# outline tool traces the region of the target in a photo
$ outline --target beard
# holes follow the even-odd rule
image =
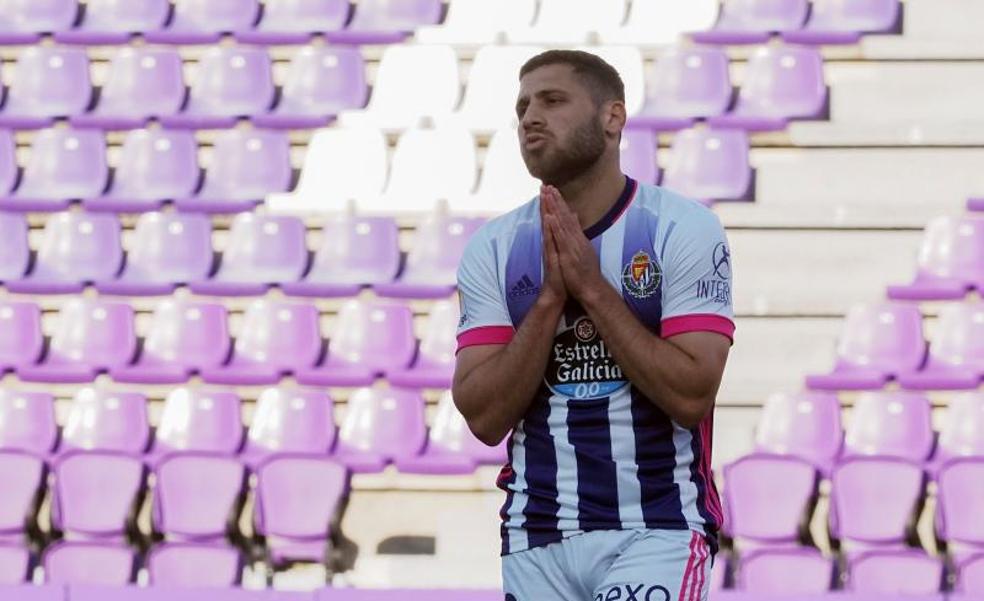
[[[529,172],[535,178],[541,180],[543,184],[560,187],[583,173],[597,162],[605,151],[605,136],[603,128],[596,118],[591,117],[574,129],[568,138],[568,143],[529,152],[521,144],[521,154]]]

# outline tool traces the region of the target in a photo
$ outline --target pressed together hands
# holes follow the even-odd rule
[[[543,246],[544,276],[540,299],[545,304],[563,306],[569,295],[584,303],[586,295],[599,292],[600,287],[607,284],[602,274],[595,249],[583,232],[577,216],[568,205],[557,188],[553,186],[543,185],[540,191],[540,210],[543,227]]]

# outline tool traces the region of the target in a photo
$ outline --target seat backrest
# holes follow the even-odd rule
[[[817,49],[801,46],[762,46],[751,56],[739,95],[738,111],[749,110],[758,113],[788,117],[808,117],[820,114],[826,101],[826,86],[823,68],[823,60]]]
[[[619,25],[625,17],[626,1],[620,0],[541,0],[534,27],[538,29],[570,29],[587,32],[611,28]]]
[[[421,116],[446,114],[454,109],[459,97],[459,78],[456,55],[451,47],[439,45],[391,45],[386,48],[381,59],[368,109],[374,112],[381,111],[393,116],[401,122],[413,124]],[[420,75],[427,73],[429,85],[420,86]]]
[[[216,367],[224,362],[228,357],[231,346],[226,309],[223,304],[166,299],[157,306],[152,316],[142,350],[142,356],[151,360],[196,369]]]
[[[55,363],[62,362],[81,364],[101,369],[108,369],[125,365],[133,359],[136,349],[133,309],[125,303],[99,301],[90,299],[75,298],[66,302],[60,311],[45,360]]]
[[[921,467],[904,459],[875,457],[855,457],[846,459],[834,468],[832,477],[830,526],[832,537],[863,543],[882,544],[903,542],[914,513],[924,492],[925,474]]]
[[[684,117],[722,114],[731,102],[732,88],[729,71],[730,66],[727,54],[719,48],[711,47],[676,45],[658,58],[653,67],[648,79],[647,95],[650,101],[658,105],[660,114]]]
[[[0,4],[0,31],[12,31],[30,33],[55,32],[67,30],[75,23],[78,12],[78,5],[77,0],[3,0]]]
[[[189,108],[219,115],[248,115],[268,109],[273,102],[275,94],[270,57],[263,48],[247,46],[215,46],[204,53],[198,65],[198,71],[190,89]]]
[[[262,18],[257,28],[261,30],[274,31],[301,31],[305,32],[324,31],[334,31],[342,28],[349,17],[349,5],[347,0],[265,0]]]
[[[967,279],[970,283],[984,274],[984,217],[971,214],[961,217],[943,216],[932,219],[926,226],[917,261],[919,270],[929,275],[947,278]]]
[[[308,539],[327,538],[341,501],[348,494],[349,478],[345,467],[326,458],[291,456],[273,457],[260,466],[258,471],[256,527],[259,532],[269,536]]]
[[[834,394],[815,392],[802,392],[793,394],[775,394],[769,397],[764,405],[757,429],[756,442],[759,449],[770,453],[795,455],[820,467],[830,467],[840,453],[843,442],[843,431],[841,423],[841,408],[839,399]]]
[[[149,441],[150,433],[146,398],[141,393],[114,391],[91,387],[87,387],[80,390],[72,400],[63,433],[62,450],[73,449],[108,451],[138,455],[145,451]]]
[[[22,365],[34,364],[40,357],[44,347],[44,340],[42,329],[40,308],[32,302],[20,302],[0,301],[0,366],[7,369]]]
[[[50,393],[19,391],[8,389],[0,389],[0,450],[18,450],[41,455],[49,453],[57,443],[58,431],[54,411],[55,399]]]
[[[174,0],[174,15],[170,26],[172,29],[214,32],[234,32],[250,30],[256,22],[260,11],[260,4],[258,0]]]
[[[459,112],[465,117],[468,124],[473,128],[493,130],[508,125],[516,118],[515,105],[520,83],[517,74],[524,63],[545,49],[537,46],[512,45],[508,46],[486,45],[478,49],[469,72],[466,89]],[[501,12],[501,8],[489,5],[495,12]]]
[[[357,300],[350,300],[340,309],[329,343],[329,357],[380,371],[405,367],[411,362],[416,351],[416,341],[413,330],[413,316],[409,307],[401,304],[368,303]]]
[[[239,334],[235,341],[235,355],[254,361],[287,370],[313,365],[321,354],[322,346],[318,309],[312,305],[275,302],[259,299],[250,304],[244,314]]]
[[[139,280],[187,283],[205,279],[211,270],[213,261],[211,220],[206,215],[174,212],[154,212],[141,215],[137,221],[127,257],[125,272],[127,276]]]
[[[81,27],[85,29],[99,31],[140,32],[159,29],[165,22],[170,12],[170,3],[166,0],[87,0],[85,15]]]
[[[233,511],[244,492],[246,481],[246,472],[244,466],[234,458],[200,453],[190,453],[165,459],[155,470],[154,511],[155,529],[162,533],[201,540],[222,540],[226,531],[235,518]]]
[[[127,46],[117,51],[111,60],[106,82],[100,93],[97,112],[121,115],[152,116],[168,115],[178,112],[184,100],[185,94],[181,57],[176,50],[168,48]],[[114,4],[123,5],[128,3],[116,0]]]
[[[90,198],[100,195],[105,188],[108,177],[105,140],[101,132],[93,130],[77,130],[61,128],[48,128],[35,135],[21,181],[17,191],[18,195],[29,197],[41,195],[45,198],[72,199]]]
[[[365,61],[357,48],[305,46],[292,57],[277,110],[295,111],[307,114],[315,111],[325,114],[337,113],[347,109],[356,109],[365,106],[368,96]]]
[[[917,393],[892,391],[864,393],[856,400],[845,435],[845,453],[849,455],[875,455],[906,458],[916,462],[926,460],[933,449],[934,439],[931,417],[931,405],[926,397]]]
[[[723,2],[720,27],[726,29],[733,29],[770,32],[779,32],[799,29],[804,23],[809,12],[810,4],[807,0],[727,0]]]
[[[55,465],[54,501],[52,508],[52,519],[54,526],[64,531],[95,537],[119,537],[125,533],[128,520],[135,510],[135,500],[144,482],[144,467],[140,460],[128,456],[106,452],[78,452],[65,455]]]
[[[120,222],[115,215],[98,213],[63,212],[55,215],[46,222],[31,277],[46,280],[91,282],[113,278],[119,272],[123,259]]]
[[[643,28],[651,33],[653,43],[673,44],[677,42],[682,34],[695,31],[703,31],[711,28],[717,20],[720,12],[720,2],[716,0],[691,0],[685,3],[680,3],[674,0],[651,0],[644,2],[631,2],[626,22],[627,26],[636,30]],[[615,29],[611,39],[605,40],[610,43],[617,43],[618,29]]]
[[[460,320],[460,308],[458,303],[451,301],[439,301],[432,304],[420,343],[418,362],[422,360],[434,365],[453,365],[457,347],[456,331]]]
[[[307,268],[308,253],[306,245],[306,230],[302,220],[292,216],[275,216],[243,212],[235,217],[229,232],[228,243],[223,253],[218,276],[222,278],[264,282],[297,281]]]
[[[816,467],[798,458],[787,456],[752,454],[726,466],[724,470],[725,484],[725,497],[731,534],[737,538],[757,540],[761,542],[780,543],[795,542],[809,520],[808,510],[812,509],[812,501],[816,497],[819,477]]]
[[[292,176],[289,141],[285,133],[273,131],[232,129],[219,133],[213,143],[213,150],[203,189],[198,195],[206,198],[262,200],[267,194],[286,191],[290,185]]]
[[[365,0],[359,2],[349,28],[368,31],[404,31],[411,32],[419,26],[438,23],[443,12],[443,3],[439,0],[406,0],[402,2],[393,2],[389,0]]]
[[[155,435],[155,448],[161,452],[194,451],[231,454],[237,453],[243,441],[243,426],[241,416],[241,400],[235,392],[182,387],[171,391],[166,398]]]
[[[45,468],[43,460],[29,454],[15,451],[5,450],[0,452],[0,476],[4,484],[4,493],[0,498],[0,533],[17,536],[24,533],[38,502],[41,489],[44,484]]]
[[[910,304],[887,302],[867,305],[856,305],[849,310],[840,339],[837,352],[839,360],[850,365],[893,372],[917,370],[922,364],[926,351],[926,345],[922,331],[922,317],[918,307]]]
[[[930,346],[931,359],[956,366],[964,366],[984,374],[984,309],[980,304],[954,303],[942,308]]]
[[[18,166],[16,158],[16,147],[13,133],[9,130],[5,129],[0,129],[0,194],[7,194],[13,189],[17,181],[18,175]]]
[[[469,428],[464,418],[455,406],[451,391],[446,391],[440,397],[428,436],[428,453],[434,452],[442,454],[448,454],[463,455],[472,459],[481,464],[489,464],[504,463],[506,455],[504,443],[491,448],[476,438]]]
[[[813,0],[809,23],[810,28],[826,31],[880,32],[893,30],[898,21],[901,8],[899,0]]]
[[[759,595],[823,595],[829,591],[833,583],[834,571],[833,562],[812,548],[795,548],[787,548],[752,550],[743,554],[737,571],[736,588],[748,593]]]
[[[452,125],[432,129],[414,128],[403,133],[398,140],[393,156],[390,176],[385,195],[399,205],[393,207],[394,211],[415,204],[412,210],[429,210],[437,200],[444,200],[468,195],[474,187],[477,169],[476,144],[474,139],[466,129]]]
[[[957,396],[949,401],[944,420],[939,436],[938,456],[943,458],[962,456],[977,456],[984,457],[984,394],[972,392],[968,392]]]
[[[89,75],[89,61],[84,49],[58,46],[49,47],[37,45],[29,47],[22,51],[15,67],[4,107],[4,112],[21,115],[48,116],[65,116],[79,114],[88,107],[92,94],[92,88]]]
[[[984,457],[967,457],[952,460],[944,465],[937,478],[938,488],[938,518],[939,534],[945,540],[955,543],[978,545],[984,544],[984,525],[978,517],[981,505],[984,501]]]
[[[751,171],[749,159],[749,141],[747,133],[740,130],[714,130],[700,128],[679,132],[674,139],[670,160],[664,172],[663,186],[682,194],[699,200],[708,199],[730,198],[747,190],[751,182]]]
[[[484,214],[501,214],[519,206],[539,194],[540,182],[530,175],[522,158],[516,127],[508,126],[496,131],[489,142],[481,177],[473,206],[466,207],[472,211]],[[466,208],[453,205],[456,212]]]
[[[391,217],[359,217],[348,215],[339,215],[325,223],[322,232],[322,239],[314,258],[312,269],[307,276],[307,280],[326,281],[337,283],[369,284],[391,282],[396,276],[400,266],[401,254],[399,243],[399,231],[396,223]]]
[[[642,183],[655,184],[658,178],[657,153],[658,142],[655,133],[648,129],[631,128],[623,130],[619,146],[620,152],[620,160],[622,172]]]
[[[58,542],[45,549],[42,560],[45,580],[49,585],[71,585],[74,590],[92,587],[97,590],[120,589],[131,583],[136,579],[138,569],[135,551],[124,543],[109,543],[73,541],[71,542]],[[105,598],[112,598],[104,592]]]
[[[268,388],[260,394],[248,434],[249,449],[261,453],[299,453],[315,455],[327,455],[334,445],[336,433],[332,398],[323,390],[291,388]]]
[[[422,397],[415,391],[395,389],[360,388],[349,398],[347,411],[339,431],[339,452],[376,453],[388,459],[416,455],[423,447],[427,436],[424,418],[424,406]]]
[[[111,195],[128,199],[145,200],[157,200],[181,198],[191,195],[198,185],[200,175],[197,159],[198,147],[192,132],[179,130],[151,129],[130,130],[125,139],[110,191]]]
[[[469,239],[486,220],[480,218],[458,217],[440,213],[434,213],[421,222],[414,235],[413,245],[408,253],[405,270],[401,277],[402,281],[441,284],[453,284],[456,280],[455,273]]]
[[[12,213],[0,213],[0,237],[4,242],[0,249],[0,280],[14,280],[23,277],[29,266],[30,252],[28,237],[28,225],[25,216]],[[3,155],[2,143],[0,139],[0,155]]]
[[[891,549],[868,552],[862,552],[848,561],[848,576],[844,587],[857,596],[871,597],[880,595],[927,599],[938,598],[939,592],[944,585],[944,561],[940,558],[931,556],[925,553],[908,549]]]

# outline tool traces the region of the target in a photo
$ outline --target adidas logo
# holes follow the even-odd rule
[[[514,298],[535,295],[539,293],[539,288],[525,273],[520,280],[514,284],[509,293],[509,298]]]

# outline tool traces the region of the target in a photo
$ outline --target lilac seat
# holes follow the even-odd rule
[[[958,303],[947,306],[941,310],[936,329],[929,348],[929,355],[925,366],[920,371],[906,372],[898,375],[899,382],[904,388],[918,390],[949,389],[976,389],[984,377],[984,309],[978,304]]]
[[[28,239],[28,226],[26,218],[22,215],[11,213],[0,213],[0,240],[4,240],[0,247],[0,280],[4,281],[17,280],[23,278],[29,267],[30,261],[30,249]]]
[[[34,364],[40,359],[44,346],[44,338],[42,333],[41,312],[37,305],[27,302],[0,301],[0,371],[5,372]]]
[[[308,258],[305,225],[301,219],[291,216],[275,216],[252,213],[240,213],[235,217],[229,232],[228,242],[216,273],[209,279],[191,283],[189,287],[194,293],[224,296],[247,296],[263,294],[271,285],[299,280],[306,270]]]
[[[729,58],[723,50],[711,47],[690,47],[676,46],[659,57],[648,79],[647,101],[639,113],[631,117],[630,123],[659,130],[679,130],[691,126],[697,119],[720,115],[726,111],[731,103],[733,92],[729,71]]]
[[[227,323],[227,312],[222,304],[166,299],[158,305],[153,315],[137,361],[131,365],[118,366],[109,372],[116,382],[172,384],[186,382],[192,374],[202,369],[219,367],[227,360],[231,349],[231,341]]]
[[[102,133],[93,131],[52,128],[40,132],[34,137],[29,158],[22,175],[20,183],[14,192],[0,198],[0,210],[27,211],[57,211],[66,208],[71,200],[98,196],[104,191],[108,177],[108,169],[106,161],[106,146]]]
[[[261,465],[258,470],[257,501],[254,520],[257,533],[266,537],[268,554],[275,565],[287,560],[303,560],[324,562],[329,555],[332,530],[339,521],[336,516],[342,501],[348,495],[349,477],[346,468],[337,462],[325,458],[286,455],[272,458]]]
[[[782,548],[770,549],[766,548],[753,550],[743,554],[738,568],[736,588],[757,595],[778,595],[793,596],[822,595],[830,590],[834,581],[834,563],[814,548]]]
[[[177,197],[175,204],[180,211],[192,211],[210,213],[232,213],[251,210],[263,201],[268,194],[288,191],[291,182],[292,174],[289,142],[285,134],[271,131],[234,129],[218,133],[213,142],[213,150],[202,188],[192,197]]]
[[[111,185],[104,195],[83,200],[84,206],[91,211],[116,212],[144,212],[158,210],[165,201],[188,196],[197,188],[200,174],[197,159],[198,148],[193,134],[189,132],[158,129],[141,129],[128,132],[123,143],[120,162],[115,171]]]
[[[845,432],[845,456],[870,455],[902,458],[917,462],[925,461],[932,452],[935,441],[931,418],[931,405],[927,398],[917,393],[892,391],[861,394],[855,403],[851,421]]]
[[[121,543],[81,542],[68,542],[62,541],[51,546],[44,552],[43,561],[46,583],[103,585],[122,586],[135,580],[138,569],[136,555],[132,549]]]
[[[247,473],[244,466],[234,458],[201,453],[187,453],[164,459],[155,469],[154,508],[153,514],[154,530],[163,534],[170,540],[198,542],[222,542],[228,530],[234,527],[244,499]]]
[[[783,543],[794,543],[807,526],[816,500],[819,475],[815,467],[795,457],[774,455],[752,454],[724,467],[724,476],[726,485],[725,498],[730,534],[736,538],[776,544]]]
[[[799,30],[806,21],[810,6],[806,0],[727,0],[723,5],[721,14],[713,29],[703,32],[692,32],[691,36],[696,42],[720,44],[758,44],[766,42],[772,33]]]
[[[756,446],[759,451],[774,454],[791,455],[810,462],[827,475],[840,454],[843,441],[840,400],[830,393],[804,392],[794,394],[776,394],[769,397],[764,405],[756,432]]]
[[[45,456],[53,450],[58,440],[58,431],[54,411],[54,398],[50,393],[18,391],[7,389],[0,389],[0,449],[22,451],[39,456]]]
[[[148,43],[178,44],[213,44],[219,41],[222,33],[232,33],[252,29],[259,17],[260,7],[258,0],[175,0],[173,16],[167,28],[157,31],[148,31],[144,37]]]
[[[5,587],[30,582],[34,566],[32,560],[30,552],[25,546],[15,543],[0,543],[0,587]],[[0,588],[0,598],[15,598],[19,600],[24,599],[22,595],[17,593],[15,597],[4,596],[6,591]]]
[[[9,45],[24,45],[36,43],[41,39],[41,33],[61,31],[69,29],[76,21],[78,10],[77,0],[0,0],[0,44]]]
[[[339,430],[339,441],[335,456],[356,473],[372,473],[382,471],[390,462],[419,456],[425,444],[427,435],[424,414],[424,402],[419,393],[398,389],[360,388],[350,397],[346,414]]]
[[[662,186],[707,204],[715,200],[746,200],[750,195],[752,184],[752,172],[749,159],[749,140],[746,133],[738,130],[717,130],[700,128],[682,131],[675,136],[670,161],[663,175]]]
[[[292,57],[278,103],[270,113],[258,115],[251,119],[257,127],[288,129],[314,128],[329,125],[341,111],[364,108],[368,97],[365,61],[357,48],[305,46]]]
[[[967,205],[967,209],[970,211],[984,211],[984,198],[978,197],[968,198]]]
[[[938,489],[936,523],[938,536],[949,543],[952,549],[966,548],[984,551],[984,524],[976,517],[984,497],[984,457],[961,457],[947,461],[937,476]]]
[[[250,117],[267,112],[273,103],[275,96],[275,90],[272,78],[270,58],[264,49],[245,46],[214,46],[205,52],[199,62],[197,75],[190,88],[188,101],[182,113],[160,117],[161,123],[167,127],[193,129],[226,128],[234,126],[239,118]]]
[[[927,225],[918,258],[917,272],[913,281],[906,285],[888,286],[888,298],[903,300],[961,300],[971,288],[984,289],[984,216],[968,215],[960,218],[943,216],[934,219]]]
[[[959,593],[965,593],[978,596],[984,593],[984,553],[978,553],[962,561],[957,567],[957,576],[955,590]],[[956,599],[960,598],[957,594],[950,597]]]
[[[135,519],[136,501],[143,484],[145,474],[143,464],[137,458],[109,452],[75,452],[63,456],[54,466],[55,480],[52,507],[52,525],[70,537],[84,540],[121,541]]]
[[[0,195],[8,195],[14,188],[17,183],[18,175],[18,166],[16,158],[16,146],[13,132],[6,129],[0,129]]]
[[[166,543],[153,547],[146,558],[150,585],[156,587],[174,587],[199,589],[208,588],[225,588],[238,586],[241,582],[244,559],[239,549],[223,544],[191,543]]]
[[[820,119],[826,116],[828,96],[821,55],[815,48],[795,46],[763,46],[756,51],[750,59],[743,84],[734,107],[730,113],[707,119],[712,127],[739,128],[751,131],[768,131],[785,129],[790,119]]]
[[[288,295],[307,297],[340,297],[357,295],[363,286],[393,282],[398,272],[401,260],[398,226],[392,217],[370,217],[341,214],[327,221],[322,230],[321,243],[314,256],[312,266],[302,281],[282,283],[281,290]]]
[[[855,592],[871,595],[931,595],[941,590],[944,582],[944,564],[940,559],[931,557],[921,550],[906,549],[867,551],[849,560],[848,571],[847,588]]]
[[[330,453],[335,443],[336,433],[332,400],[324,390],[292,388],[268,388],[261,393],[249,429],[247,443],[243,455],[249,463],[254,464],[270,456],[278,454],[302,454],[316,456],[325,456]]]
[[[620,162],[623,173],[640,182],[651,184],[657,183],[659,179],[659,168],[657,164],[657,151],[658,141],[654,132],[644,129],[628,128],[623,130],[620,142]]]
[[[324,361],[315,368],[302,368],[295,371],[295,377],[301,385],[328,386],[368,386],[385,373],[392,369],[405,369],[411,362],[416,352],[417,343],[413,329],[413,316],[409,306],[377,303],[373,304],[351,299],[340,309]]]
[[[342,29],[349,18],[349,3],[345,0],[267,0],[264,4],[263,16],[254,30],[243,31],[236,34],[236,38],[239,42],[254,44],[307,44],[315,34]]]
[[[137,220],[122,273],[116,278],[96,282],[95,287],[102,294],[130,296],[153,296],[171,294],[177,285],[205,279],[211,271],[214,260],[212,248],[212,228],[210,219],[205,215],[154,212],[142,214]]]
[[[836,365],[831,373],[806,376],[806,387],[815,390],[858,390],[879,389],[898,374],[916,371],[923,365],[927,346],[922,334],[922,317],[917,306],[899,303],[882,303],[854,306],[847,315],[838,346]]]
[[[0,584],[0,595],[7,595],[3,598],[12,598],[18,601],[64,601],[66,592],[64,585],[42,584]]]
[[[180,55],[174,49],[151,47],[124,47],[116,52],[111,59],[106,82],[102,88],[96,105],[91,112],[70,116],[69,121],[76,128],[94,128],[107,130],[142,128],[151,118],[177,113],[184,102],[186,92],[182,72],[183,65]],[[116,4],[126,4],[118,0]]]
[[[163,26],[170,12],[170,6],[168,0],[87,0],[83,19],[77,27],[71,30],[55,32],[53,36],[56,42],[71,44],[96,45],[127,44],[134,34],[158,30]]]
[[[145,396],[136,392],[122,392],[91,388],[84,388],[78,392],[72,400],[59,451],[70,451],[74,449],[109,451],[139,455],[145,451],[151,438]]]
[[[74,298],[63,305],[45,356],[39,364],[20,366],[17,371],[19,379],[30,382],[71,383],[92,382],[98,374],[129,363],[134,357],[136,350],[136,341],[133,310],[129,305],[118,303],[78,298]]]
[[[426,323],[416,359],[409,368],[388,370],[386,376],[391,385],[407,388],[450,388],[454,370],[454,360],[457,347],[456,332],[460,318],[459,304],[452,301],[439,301],[432,306]]]
[[[84,112],[90,104],[92,88],[89,76],[89,63],[86,53],[81,49],[65,47],[31,46],[20,53],[0,116],[0,127],[9,127],[19,129],[35,129],[50,126],[57,117],[64,117]]]
[[[937,451],[934,458],[939,462],[958,457],[984,457],[984,394],[969,392],[960,395],[950,400],[939,435]]]
[[[194,388],[178,388],[168,393],[155,435],[151,456],[161,457],[188,452],[205,452],[232,456],[238,452],[243,443],[243,427],[241,417],[241,401],[238,395],[229,391]]]
[[[900,30],[901,20],[901,6],[899,0],[814,0],[810,17],[804,28],[800,30],[783,32],[782,36],[785,42],[801,44],[854,44],[860,41],[862,33],[896,33]]]
[[[913,516],[924,494],[925,474],[920,466],[904,459],[880,457],[854,457],[846,459],[835,468],[832,475],[830,522],[830,531],[833,538],[868,545],[900,545],[905,541]]]
[[[442,19],[443,7],[441,0],[404,0],[400,2],[393,2],[389,0],[367,0],[357,5],[353,18],[345,30],[326,32],[325,37],[330,43],[347,44],[388,44],[402,42],[418,27],[437,24]]]
[[[4,493],[0,498],[0,540],[9,543],[23,543],[29,526],[34,523],[41,502],[46,473],[45,465],[41,458],[18,451],[0,450],[0,475],[4,484]],[[31,530],[37,530],[36,525]]]
[[[263,300],[256,300],[248,306],[243,318],[239,334],[235,341],[231,360],[222,367],[201,369],[201,375],[204,381],[217,384],[258,385],[276,384],[285,373],[315,365],[322,352],[322,341],[319,325],[319,312],[313,305],[304,305]]]
[[[413,245],[408,254],[406,265],[396,281],[391,283],[375,284],[374,289],[379,296],[398,298],[446,298],[452,294],[456,285],[456,271],[465,247],[472,234],[484,223],[484,218],[458,217],[435,213],[425,219],[416,229]]]

